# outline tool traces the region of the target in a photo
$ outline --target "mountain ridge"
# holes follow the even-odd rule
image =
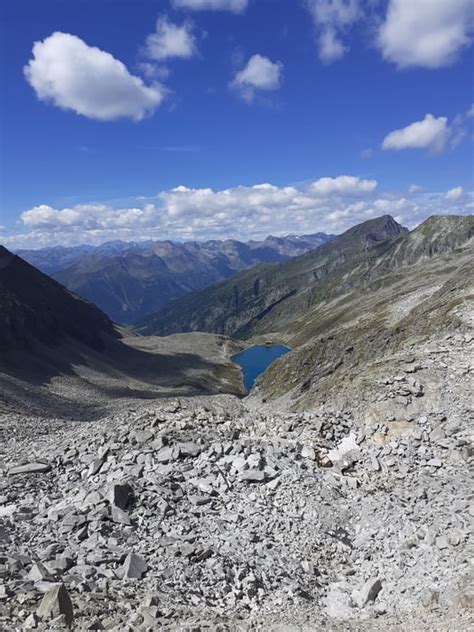
[[[239,313],[245,304],[249,306],[249,316],[256,319],[297,293],[302,287],[307,288],[320,278],[328,276],[334,268],[349,259],[354,260],[388,239],[396,239],[405,229],[399,225],[389,216],[383,216],[351,228],[315,250],[307,253],[283,263],[257,266],[230,279],[200,292],[192,294],[170,305],[155,316],[150,316],[141,323],[137,323],[138,330],[143,333],[167,333],[180,330],[181,323],[178,312],[186,313],[184,318],[190,317],[190,325],[188,330],[216,331],[236,334],[242,325],[239,321]],[[216,310],[216,326],[212,322],[212,309]]]
[[[278,331],[278,321],[290,322],[310,306],[356,284],[363,284],[383,275],[388,270],[409,264],[465,242],[472,237],[472,220],[468,216],[431,218],[410,232],[400,226],[388,215],[355,226],[317,249],[282,264],[256,267],[223,282],[174,302],[156,314],[137,324],[137,329],[142,333],[166,334],[171,332],[200,330],[246,338],[256,334]]]
[[[129,248],[126,242],[109,242],[98,247],[82,246],[69,249],[56,248],[34,251],[19,251],[22,256],[71,290],[96,304],[116,322],[123,324],[129,324],[159,309],[171,301],[233,275],[237,272],[263,262],[283,261],[317,247],[333,237],[322,232],[308,235],[279,237],[270,236],[262,241],[214,240],[177,243],[170,240],[144,243],[131,242]]]

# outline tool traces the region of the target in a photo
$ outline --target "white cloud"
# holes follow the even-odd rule
[[[172,4],[174,8],[179,8],[197,11],[202,10],[216,10],[229,11],[235,13],[241,13],[245,11],[248,4],[248,0],[172,0]]]
[[[472,213],[472,196],[468,191],[455,198],[444,193],[421,192],[400,194],[379,191],[375,180],[363,180],[355,176],[340,176],[331,178],[326,177],[298,186],[276,186],[268,183],[217,190],[182,186],[161,192],[152,198],[135,198],[131,205],[93,204],[82,204],[67,208],[57,208],[47,205],[40,205],[26,211],[20,216],[27,233],[2,235],[1,242],[10,247],[38,247],[55,244],[101,243],[113,239],[133,240],[158,239],[193,240],[231,238],[241,239],[262,238],[269,234],[306,233],[319,231],[340,232],[360,222],[386,214],[396,216],[400,222],[412,227],[430,215],[455,213],[462,214]]]
[[[322,61],[328,63],[335,61],[343,57],[347,49],[337,37],[333,29],[327,29],[320,34],[319,41],[319,56]]]
[[[125,65],[110,54],[96,47],[89,46],[77,36],[60,32],[56,32],[42,41],[35,42],[32,53],[33,57],[24,68],[25,77],[41,101],[50,102],[59,107],[93,119],[108,121],[124,117],[139,121],[152,112],[161,104],[167,90],[157,82],[148,87],[140,78],[129,73]]]
[[[248,101],[252,101],[255,95],[256,91],[273,91],[278,89],[281,85],[282,73],[282,65],[279,61],[275,63],[266,57],[259,54],[255,54],[249,60],[245,67],[241,70],[237,72],[230,86],[237,89],[243,98]]]
[[[148,36],[146,42],[146,55],[151,59],[161,61],[171,58],[180,58],[185,59],[190,58],[196,54],[196,40],[192,30],[192,26],[188,21],[180,25],[170,22],[167,17],[161,17],[157,20],[155,33]]]
[[[408,188],[408,192],[413,194],[414,193],[418,193],[423,191],[424,189],[425,188],[421,186],[416,184],[410,184]]]
[[[462,197],[462,196],[464,192],[463,187],[459,186],[451,189],[446,193],[446,198],[449,200],[457,200]]]
[[[472,0],[390,0],[385,21],[381,26],[378,35],[378,44],[382,51],[384,58],[402,68],[411,67],[439,68],[454,63],[463,49],[471,44],[474,15]]]
[[[466,117],[471,118],[473,118],[474,116],[474,102],[466,113]]]
[[[131,226],[147,225],[150,221],[155,219],[154,215],[156,210],[153,205],[145,205],[143,209],[135,208],[115,209],[109,206],[100,204],[84,204],[58,210],[46,205],[40,205],[21,213],[21,220],[28,227],[34,229],[64,229],[79,228],[89,231],[105,229],[113,229]]]
[[[167,79],[170,75],[170,71],[168,67],[152,62],[139,62],[138,66],[142,74],[150,80],[163,80]]]
[[[360,4],[360,0],[307,0],[307,6],[311,15],[317,32],[319,55],[320,59],[325,63],[330,63],[343,57],[348,49],[342,42],[341,37],[347,29],[359,19],[362,15]]]
[[[377,181],[375,180],[361,179],[354,176],[342,175],[335,178],[325,177],[319,179],[311,184],[311,191],[319,195],[328,195],[335,194],[350,195],[373,192],[377,186]]]
[[[249,236],[266,233],[273,229],[288,230],[293,224],[312,229],[317,217],[317,223],[324,221],[328,208],[345,209],[345,216],[350,217],[361,208],[355,200],[359,195],[373,193],[377,185],[376,180],[366,180],[353,176],[340,176],[335,178],[323,177],[302,187],[286,186],[280,187],[267,183],[238,187],[216,191],[210,188],[193,189],[182,185],[159,193],[153,200],[146,200],[143,207],[117,208],[103,204],[81,204],[70,208],[56,209],[48,205],[39,205],[22,213],[21,220],[27,228],[38,231],[61,231],[66,234],[79,231],[94,235],[121,230],[142,231],[146,226],[148,236],[154,228],[160,234],[166,233],[176,238],[185,237],[190,238],[217,235],[245,234]]]
[[[423,148],[428,149],[433,152],[442,152],[446,147],[450,138],[451,131],[447,123],[447,117],[442,117],[434,118],[431,114],[427,114],[423,120],[414,122],[406,127],[392,131],[383,139],[382,148],[385,150],[395,150]]]

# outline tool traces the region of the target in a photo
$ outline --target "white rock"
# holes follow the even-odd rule
[[[36,462],[32,462],[27,464],[16,466],[12,468],[8,471],[8,475],[24,474],[43,473],[49,472],[52,466],[46,463]]]
[[[380,578],[369,578],[362,587],[362,588],[353,592],[351,596],[352,600],[358,608],[363,608],[367,603],[372,602],[376,599],[379,593],[382,589],[382,584]]]

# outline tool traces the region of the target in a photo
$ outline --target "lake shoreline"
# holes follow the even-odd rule
[[[251,391],[259,376],[267,370],[269,366],[279,358],[292,350],[288,347],[280,344],[266,344],[262,345],[253,345],[234,355],[229,359],[239,367],[242,377],[242,381],[247,394]]]

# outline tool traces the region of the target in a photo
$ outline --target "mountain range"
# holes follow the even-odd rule
[[[353,274],[357,266],[408,231],[387,215],[356,226],[313,251],[283,263],[256,266],[250,270],[237,274],[233,278],[175,301],[154,315],[149,316],[137,325],[142,333],[164,335],[179,331],[212,331],[246,338],[253,331],[264,331],[266,322],[272,319],[275,313],[281,316],[287,305],[298,303],[297,312],[290,310],[290,319],[310,306],[315,292],[321,291],[321,284],[327,279],[331,279],[331,286],[339,287],[341,274]]]
[[[463,331],[468,324],[472,298],[474,216],[433,216],[409,232],[388,215],[355,226],[314,251],[280,264],[262,265],[236,275],[230,279],[175,301],[137,326],[140,333],[164,335],[177,332],[203,331],[223,334],[255,343],[273,341],[287,344],[293,351],[277,361],[262,375],[252,396],[260,402],[282,400],[285,406],[309,408],[322,405],[327,401],[337,402],[340,407],[356,408],[354,402],[363,402],[362,415],[376,415],[382,409],[384,414],[407,416],[406,402],[398,409],[392,400],[380,399],[380,380],[386,372],[395,371],[399,362],[423,355],[425,346],[452,331]],[[425,387],[433,392],[422,404],[439,402],[440,384],[430,375]],[[417,399],[410,403],[416,408]]]
[[[171,301],[232,276],[237,272],[261,263],[284,261],[313,249],[331,239],[331,235],[317,233],[301,236],[269,237],[262,241],[250,241],[246,243],[235,240],[178,243],[170,241],[159,241],[131,242],[113,241],[99,246],[55,247],[36,250],[21,250],[16,253],[43,272],[50,275],[70,290],[94,303],[117,323],[129,324],[157,311]]]
[[[355,401],[363,401],[363,415],[387,405],[379,402],[379,373],[388,361],[391,371],[400,362],[423,355],[426,343],[437,344],[438,337],[466,329],[472,297],[474,217],[470,216],[432,216],[410,232],[388,215],[361,223],[307,253],[282,262],[257,265],[226,280],[180,298],[136,324],[136,334],[117,325],[95,305],[84,300],[3,247],[0,252],[0,343],[3,363],[9,376],[24,375],[27,367],[38,374],[41,383],[60,375],[76,375],[101,402],[131,383],[135,392],[150,395],[165,388],[190,388],[194,394],[204,387],[211,392],[243,392],[237,369],[230,362],[231,353],[259,342],[280,342],[290,347],[292,351],[274,363],[259,379],[249,399],[277,401],[283,398],[286,406],[306,408],[337,400],[342,408],[350,400],[355,411]],[[425,386],[432,389],[431,403],[437,401],[439,386],[430,373]],[[170,260],[175,245],[153,244],[154,249]],[[407,407],[400,412],[390,400],[390,415],[407,414]],[[137,251],[125,249],[127,261],[132,261]],[[180,248],[175,270],[188,250]],[[228,252],[235,252],[235,242],[228,243]],[[215,246],[222,253],[222,242]]]
[[[469,240],[472,235],[473,217],[432,217],[410,232],[388,215],[355,226],[315,250],[280,264],[261,265],[240,273],[228,280],[188,295],[146,318],[136,326],[141,333],[164,335],[182,331],[205,331],[245,338],[258,334],[281,330],[288,323],[293,323],[316,305],[355,287],[363,288],[388,272],[453,249]]]

